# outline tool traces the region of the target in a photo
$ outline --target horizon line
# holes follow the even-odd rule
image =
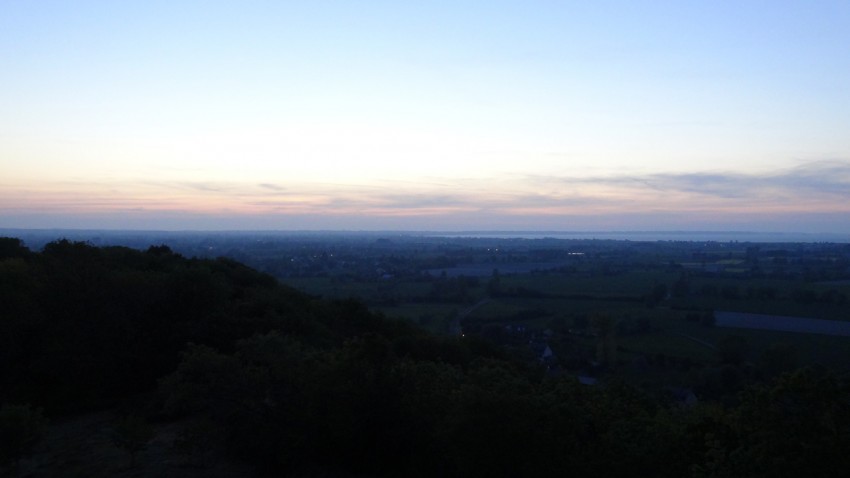
[[[632,234],[637,235],[663,234],[676,235],[692,235],[696,234],[713,235],[735,234],[742,235],[760,235],[783,236],[793,235],[810,236],[850,237],[850,233],[834,232],[743,230],[732,229],[726,230],[650,229],[629,229],[613,230],[591,229],[586,230],[482,229],[455,230],[445,229],[426,230],[404,229],[252,229],[247,228],[231,229],[177,229],[113,228],[72,228],[66,227],[42,228],[10,227],[0,226],[0,231],[42,232],[107,233],[175,233],[180,234],[203,233],[237,234],[242,233],[279,234],[380,234],[413,235],[543,235],[549,234],[558,236],[573,234],[585,235],[589,234],[612,235]]]

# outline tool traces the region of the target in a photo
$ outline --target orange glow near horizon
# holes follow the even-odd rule
[[[850,69],[844,59],[850,39],[846,7],[838,2],[785,2],[779,9],[752,2],[647,2],[614,1],[614,5],[538,2],[531,8],[522,2],[366,2],[317,6],[312,2],[53,2],[48,9],[39,2],[11,2],[0,17],[0,46],[5,64],[0,95],[0,227],[273,228],[476,228],[489,230],[605,227],[647,230],[739,227],[850,233]]]
[[[695,218],[718,219],[724,216],[795,215],[814,213],[850,213],[850,202],[837,201],[833,194],[792,195],[789,191],[776,191],[774,187],[735,192],[730,198],[709,191],[676,190],[667,184],[663,190],[638,180],[614,178],[567,180],[559,189],[550,182],[536,189],[533,181],[498,179],[501,189],[487,190],[490,182],[478,180],[444,180],[442,184],[402,184],[399,188],[389,181],[370,185],[297,183],[280,185],[267,183],[158,181],[88,183],[65,181],[27,187],[6,184],[0,193],[0,211],[10,215],[34,212],[65,214],[103,214],[136,211],[239,216],[287,215],[324,217],[347,216],[386,218],[445,217],[484,214],[488,217],[540,218],[610,216],[629,214],[690,214]]]

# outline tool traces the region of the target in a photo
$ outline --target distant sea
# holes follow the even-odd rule
[[[156,230],[105,230],[83,229],[21,229],[0,227],[0,236],[11,236],[25,238],[32,238],[36,237],[52,239],[63,237],[75,240],[89,240],[95,237],[140,236],[155,238],[164,238],[191,235],[224,235],[233,237],[243,235],[282,236],[400,236],[452,237],[456,238],[531,239],[557,239],[651,241],[693,241],[781,243],[850,243],[850,233],[759,232],[741,231],[464,231],[340,230],[195,230],[178,231]]]
[[[831,233],[767,232],[725,231],[578,231],[572,232],[558,231],[466,231],[464,232],[422,232],[423,235],[450,237],[511,238],[540,239],[548,238],[559,239],[589,239],[612,240],[647,241],[699,241],[736,242],[785,243],[809,242],[850,243],[850,234]]]

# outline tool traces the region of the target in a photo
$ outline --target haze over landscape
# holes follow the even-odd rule
[[[1,0],[0,5],[0,476],[173,477],[485,477],[645,476],[677,478],[850,476],[850,64],[850,1],[441,1]]]
[[[644,230],[850,233],[850,64],[845,60],[850,39],[850,3],[842,1],[700,2],[310,2],[204,2],[6,1],[0,7],[0,228],[200,229],[517,230]]]

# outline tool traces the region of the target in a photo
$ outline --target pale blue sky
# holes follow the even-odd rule
[[[0,14],[0,227],[349,229],[733,229],[850,232],[850,2],[845,1],[347,2],[30,1],[2,0]]]

